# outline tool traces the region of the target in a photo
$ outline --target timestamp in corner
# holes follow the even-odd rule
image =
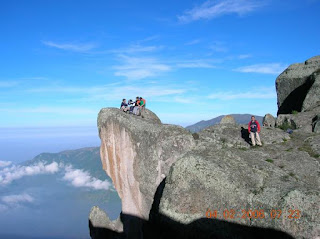
[[[212,210],[208,209],[205,214],[207,218],[218,219],[226,219],[224,220],[231,219],[261,219],[270,218],[275,220],[277,219],[284,218],[290,220],[298,219],[301,218],[301,211],[297,209],[291,209],[285,210],[277,209],[273,209],[266,211],[262,209],[253,210],[249,209],[236,210],[232,209],[225,209],[222,211],[216,210]]]

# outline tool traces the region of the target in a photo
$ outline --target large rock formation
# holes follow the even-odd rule
[[[247,125],[238,125],[229,115],[222,119],[221,123],[207,128],[193,135],[183,128],[178,126],[161,124],[159,118],[152,111],[147,111],[144,118],[126,114],[115,108],[106,108],[101,110],[98,117],[98,125],[101,142],[100,152],[103,168],[110,177],[122,201],[122,213],[117,220],[111,221],[101,209],[94,207],[89,215],[91,239],[110,238],[233,238],[300,238],[315,239],[320,237],[320,137],[318,133],[320,125],[319,115],[320,111],[319,92],[319,57],[315,57],[302,64],[296,64],[291,66],[277,78],[277,86],[279,113],[274,129],[274,119],[269,116],[264,117],[269,127],[262,127],[260,136],[264,147],[255,148],[251,147]],[[290,135],[285,131],[289,128],[295,131]]]
[[[304,132],[297,132],[290,136],[279,128],[262,128],[261,137],[264,146],[260,148],[251,148],[247,125],[223,124],[212,126],[200,132],[195,138],[186,130],[179,126],[163,125],[154,117],[145,119],[124,113],[117,109],[107,108],[100,111],[98,119],[99,132],[101,139],[101,157],[104,169],[111,178],[122,201],[122,212],[120,218],[111,222],[106,214],[96,207],[92,209],[90,216],[90,229],[92,238],[167,238],[171,236],[178,238],[268,238],[272,237],[287,238],[291,235],[297,238],[314,238],[320,233],[319,188],[320,167],[317,152],[319,143],[319,136]],[[263,218],[252,218],[249,209],[256,213],[254,217],[258,217],[257,212],[263,210]],[[212,215],[217,211],[217,217],[209,219],[205,216]],[[290,218],[290,213],[294,214],[298,219]],[[273,210],[282,210],[281,216]],[[208,209],[213,213],[208,215]],[[276,213],[278,218],[272,218]]]
[[[100,111],[98,121],[99,134],[101,139],[101,156],[103,168],[110,177],[122,201],[122,213],[131,215],[148,220],[150,210],[153,202],[153,198],[157,188],[160,183],[167,175],[172,164],[187,151],[189,151],[195,144],[192,136],[182,127],[161,124],[157,117],[151,112],[145,114],[145,118],[127,114],[115,108],[105,108]]]
[[[316,56],[300,64],[294,64],[289,66],[276,80],[276,85],[278,100],[278,114],[289,114],[295,111],[299,112],[304,111],[313,107],[317,104],[319,100],[320,90],[320,56]]]

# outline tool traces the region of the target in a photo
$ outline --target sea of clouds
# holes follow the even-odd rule
[[[20,165],[16,165],[9,161],[0,161],[0,188],[8,186],[14,181],[16,181],[25,177],[30,177],[38,175],[52,175],[56,174],[62,181],[66,181],[68,185],[79,188],[82,187],[94,190],[109,190],[111,186],[110,182],[106,180],[103,181],[99,179],[92,176],[89,172],[82,169],[76,169],[71,165],[65,165],[61,163],[53,162],[49,164],[42,162],[27,166]],[[0,196],[0,211],[3,211],[9,208],[15,207],[19,207],[21,205],[34,202],[35,198],[31,195],[27,193],[22,193],[20,194],[13,194]]]

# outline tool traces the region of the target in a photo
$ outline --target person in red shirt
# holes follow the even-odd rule
[[[257,142],[257,145],[262,146],[259,134],[261,129],[260,126],[259,122],[255,119],[255,116],[251,116],[251,120],[248,125],[248,130],[250,134],[252,143],[252,146],[255,146]]]

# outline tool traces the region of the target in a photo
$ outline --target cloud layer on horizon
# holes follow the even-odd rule
[[[0,170],[0,185],[4,186],[9,184],[16,180],[20,179],[27,176],[44,175],[55,174],[59,172],[63,173],[62,179],[71,183],[72,186],[77,187],[83,187],[90,188],[96,190],[107,190],[111,188],[111,183],[107,180],[103,181],[92,176],[89,172],[82,169],[73,169],[72,165],[68,165],[58,164],[57,162],[53,162],[50,164],[45,164],[42,162],[38,162],[40,163],[28,166],[13,165],[9,167],[6,167]],[[10,198],[6,198],[5,200],[10,200]]]

